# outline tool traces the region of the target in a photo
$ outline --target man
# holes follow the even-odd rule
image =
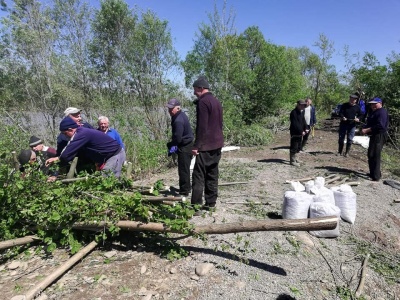
[[[59,160],[67,163],[73,160],[73,159],[78,153],[82,153],[94,163],[97,165],[102,172],[111,171],[116,177],[120,177],[122,167],[126,157],[124,149],[119,145],[117,141],[99,131],[86,128],[78,125],[71,117],[67,116],[60,122],[60,132],[69,138],[69,143],[63,150],[60,156],[48,159],[46,162],[46,166],[50,165]]]
[[[367,104],[371,105],[370,106],[372,112],[368,115],[366,127],[362,129],[362,133],[370,135],[368,151],[369,176],[373,181],[379,181],[381,177],[381,171],[380,167],[381,163],[381,154],[383,147],[387,140],[388,136],[388,130],[389,122],[388,113],[386,109],[382,107],[382,100],[379,98],[375,98]]]
[[[64,112],[64,117],[68,116],[78,124],[78,126],[86,128],[93,129],[93,127],[88,123],[83,121],[81,114],[82,110],[74,107],[68,107]],[[95,167],[91,162],[90,158],[85,157],[84,153],[78,153],[78,157],[77,172],[84,171],[93,172],[95,171]],[[57,138],[57,156],[60,156],[62,151],[69,142],[69,138],[65,135],[59,134]],[[62,161],[60,167],[66,168],[67,167]]]
[[[27,150],[21,150],[21,151],[18,156],[18,161],[20,165],[20,170],[23,174],[24,177],[25,175],[25,165],[29,164],[31,165],[35,163],[37,158],[36,154],[33,150],[29,149],[25,149]]]
[[[290,133],[291,137],[290,144],[290,164],[294,166],[300,166],[300,162],[297,158],[297,153],[300,151],[302,143],[302,139],[307,132],[307,126],[306,121],[304,115],[304,109],[306,106],[306,102],[303,100],[298,100],[295,109],[292,110],[290,114]]]
[[[98,126],[97,130],[103,132],[111,137],[119,143],[121,147],[125,149],[125,146],[117,130],[109,127],[109,119],[105,116],[100,116],[98,119]]]
[[[338,155],[342,155],[344,146],[344,141],[347,134],[347,141],[345,153],[343,155],[345,158],[349,154],[353,140],[355,135],[356,125],[359,121],[359,117],[361,116],[361,111],[360,107],[357,103],[358,95],[352,94],[349,98],[349,102],[343,104],[340,109],[339,114],[341,121],[339,127],[339,138],[338,142],[339,146],[338,151]]]
[[[308,132],[307,130],[306,134],[303,137],[301,147],[301,151],[304,151],[309,138],[310,132],[312,132],[316,123],[316,119],[315,108],[312,104],[312,100],[308,97],[305,101],[306,102],[306,106],[304,110],[304,114]]]
[[[35,136],[31,136],[29,141],[29,145],[31,149],[35,152],[36,156],[36,160],[39,164],[40,168],[45,174],[49,174],[49,170],[45,165],[45,161],[50,158],[58,156],[56,154],[56,149],[44,145],[41,139]]]
[[[181,109],[180,102],[176,99],[170,99],[167,104],[168,111],[171,117],[172,139],[167,145],[170,153],[177,152],[178,160],[179,189],[179,194],[183,196],[188,196],[191,190],[190,177],[190,166],[192,157],[191,152],[193,145],[193,140],[194,138],[188,117]]]
[[[204,76],[200,76],[193,84],[194,94],[198,98],[195,100],[196,108],[196,137],[192,151],[192,155],[196,156],[196,160],[192,176],[192,193],[191,204],[202,204],[202,195],[204,190],[205,205],[203,209],[208,210],[216,206],[218,191],[219,162],[221,158],[221,149],[224,143],[222,123],[223,125],[223,115],[222,106],[218,99],[209,91],[209,84],[207,80]],[[202,211],[198,211],[195,215],[200,215]]]

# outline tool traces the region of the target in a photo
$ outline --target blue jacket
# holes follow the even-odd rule
[[[121,147],[125,149],[125,146],[122,140],[122,139],[116,129],[110,128],[109,127],[106,133],[107,135],[111,137],[119,143]],[[96,129],[100,131],[100,128],[98,128]]]
[[[310,126],[314,126],[317,122],[315,108],[312,104],[311,106],[311,111],[310,122]]]
[[[100,164],[105,163],[108,159],[117,154],[121,151],[121,147],[117,141],[102,132],[82,127],[79,127],[67,145],[62,152],[60,156],[60,160],[66,162],[72,161],[79,151],[79,153],[84,153],[85,157],[96,163]]]

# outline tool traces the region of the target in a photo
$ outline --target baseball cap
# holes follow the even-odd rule
[[[80,112],[82,112],[80,111],[82,110],[75,107],[68,107],[64,112],[64,116],[69,116],[67,115],[74,114]]]
[[[299,100],[298,99],[297,104],[302,105],[306,105],[306,101],[304,100]]]
[[[79,126],[71,117],[67,116],[60,122],[60,124],[59,128],[61,132],[64,131],[65,131],[71,128],[78,128]]]
[[[369,104],[382,103],[382,100],[379,98],[377,97],[368,102]]]
[[[177,106],[180,106],[181,105],[179,101],[177,99],[173,98],[174,99],[170,99],[167,104],[166,106],[169,108],[173,108]]]

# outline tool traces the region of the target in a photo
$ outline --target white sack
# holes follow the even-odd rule
[[[305,184],[305,191],[310,194],[311,192],[311,190],[314,186],[315,185],[314,180],[309,180],[311,181],[307,181]]]
[[[284,198],[282,210],[282,215],[283,219],[303,219],[308,218],[309,207],[313,200],[313,196],[305,192],[286,191],[284,195]]]
[[[356,216],[356,200],[357,196],[352,190],[351,186],[347,185],[348,184],[344,184],[337,187],[332,187],[331,189],[333,192],[335,200],[335,205],[339,207],[341,211],[341,218],[349,223],[354,224]]]
[[[323,177],[316,177],[315,180],[315,185],[317,188],[321,188],[325,186],[325,178]]]
[[[292,190],[296,192],[300,192],[305,191],[305,187],[298,181],[290,181],[291,187]]]
[[[321,187],[323,188],[316,189],[312,189],[312,191],[315,195],[313,198],[313,202],[320,202],[329,203],[333,205],[335,205],[335,203],[334,192],[330,189],[326,187]]]
[[[340,209],[336,206],[333,204],[321,202],[315,202],[310,205],[310,218],[314,218],[330,216],[337,216],[339,221],[340,213]],[[338,221],[336,228],[331,230],[327,230],[311,231],[309,233],[317,237],[329,238],[338,237],[340,233],[339,230],[339,223]]]

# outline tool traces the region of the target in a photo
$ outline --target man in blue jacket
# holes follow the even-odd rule
[[[116,177],[120,177],[122,167],[126,157],[124,149],[119,145],[117,141],[101,132],[96,130],[86,128],[78,125],[75,120],[68,116],[63,119],[60,124],[60,132],[69,138],[69,141],[66,147],[64,148],[59,157],[51,158],[46,161],[47,166],[59,160],[62,162],[71,162],[78,153],[82,153],[99,167],[97,168],[103,172],[111,171]]]
[[[198,99],[195,101],[197,118],[196,123],[196,137],[192,151],[192,155],[196,156],[196,160],[192,176],[192,191],[191,204],[203,204],[202,197],[204,191],[205,204],[204,209],[208,210],[216,205],[218,193],[219,162],[221,158],[221,150],[224,144],[223,129],[223,112],[221,103],[209,90],[209,84],[207,80],[204,76],[200,76],[193,84],[194,93]]]
[[[116,129],[109,127],[109,121],[108,117],[104,116],[100,116],[98,119],[98,126],[97,130],[101,131],[108,135],[118,142],[122,148],[126,149],[121,137]]]
[[[187,115],[182,111],[180,102],[176,99],[170,99],[167,104],[168,111],[171,117],[172,139],[167,145],[170,154],[177,153],[178,159],[179,188],[180,187],[179,193],[183,196],[188,196],[191,190],[190,177],[190,165],[192,157],[191,151],[192,149],[194,136]]]

